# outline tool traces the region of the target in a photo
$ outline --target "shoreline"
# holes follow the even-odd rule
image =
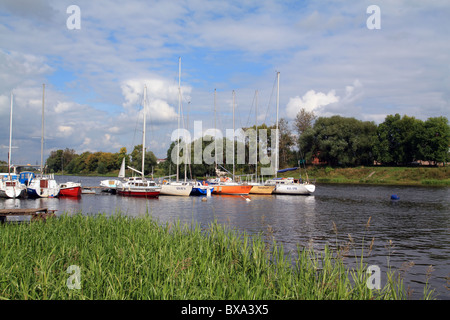
[[[450,186],[450,171],[449,167],[397,167],[369,166],[349,167],[345,168],[324,166],[317,167],[309,166],[307,170],[310,180],[314,181],[318,184],[341,184],[364,185],[377,185],[412,186],[435,187],[443,187]],[[113,178],[118,176],[114,171],[110,173],[101,175],[96,173],[80,174],[55,173],[55,175],[62,176],[74,176],[97,177]],[[305,172],[302,168],[300,171],[292,171],[279,174],[278,177],[284,178],[291,177],[297,178],[300,177],[305,177]],[[204,180],[206,177],[202,177],[198,180]]]
[[[450,186],[450,169],[447,167],[382,167],[384,166],[370,167],[361,166],[359,167],[341,168],[325,167],[312,167],[308,169],[308,175],[311,181],[315,179],[317,184],[342,184],[365,185],[419,186],[428,187],[441,187]],[[287,175],[282,176],[287,178]]]

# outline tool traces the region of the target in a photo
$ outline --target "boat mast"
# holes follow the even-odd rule
[[[141,168],[142,178],[146,177],[145,176],[144,171],[145,160],[146,150],[145,146],[146,132],[146,112],[147,88],[145,84],[144,86],[144,92],[143,111],[143,134],[142,153],[142,170]]]
[[[11,91],[11,97],[10,116],[10,137],[9,142],[8,161],[8,172],[9,180],[11,180],[10,174],[11,162],[11,154],[12,144],[11,146],[12,140],[12,122],[13,104],[13,94]]]
[[[233,158],[232,156],[233,162],[233,183],[235,180],[235,135],[235,111],[235,92],[234,90],[232,91],[233,95],[233,139],[232,143],[233,147]]]
[[[255,125],[256,139],[255,144],[256,142],[256,155],[255,170],[255,174],[256,182],[258,182],[258,170],[257,172],[258,166],[257,167],[258,157],[258,137],[257,120],[257,116],[258,98],[258,90],[256,90],[255,95]]]
[[[178,125],[177,136],[177,140],[179,140],[180,117],[181,109],[181,87],[180,89],[181,83],[181,57],[179,57],[179,66],[178,93]],[[178,141],[177,146],[177,165],[176,182],[179,182],[179,155],[180,149],[179,147],[180,141]]]
[[[216,89],[214,89],[214,140],[215,160],[215,168],[217,171],[217,148],[216,131],[216,96]]]
[[[275,168],[275,177],[277,177],[277,172],[279,168],[279,130],[278,126],[279,118],[278,120],[279,114],[279,86],[280,72],[277,72],[277,102],[276,121],[276,149]]]
[[[43,88],[42,105],[42,110],[41,129],[41,164],[40,168],[41,172],[41,176],[43,176],[43,157],[44,139],[44,112],[45,94],[45,84],[43,84]]]

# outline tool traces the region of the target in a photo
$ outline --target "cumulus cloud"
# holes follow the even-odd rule
[[[147,111],[148,117],[157,122],[168,122],[176,120],[178,115],[178,88],[177,84],[172,84],[167,80],[152,78],[154,79],[132,79],[124,81],[121,85],[122,93],[125,101],[122,106],[131,114],[131,109],[143,104],[144,85],[147,86]],[[191,89],[190,87],[181,87],[181,92],[184,100],[191,98],[189,96]]]
[[[290,118],[294,118],[300,110],[304,108],[308,112],[314,111],[315,112],[322,107],[339,101],[340,97],[336,95],[335,90],[331,90],[326,94],[322,92],[315,92],[314,90],[310,90],[301,97],[297,96],[289,99],[286,110],[287,116]]]
[[[309,112],[314,111],[315,114],[321,116],[330,116],[336,114],[347,115],[359,108],[355,105],[363,95],[362,84],[357,78],[351,85],[345,86],[342,96],[339,96],[334,89],[329,91],[328,93],[318,92],[310,90],[301,97],[297,96],[293,98],[290,98],[286,108],[286,113],[289,118],[295,118],[298,112],[302,109],[304,109]]]

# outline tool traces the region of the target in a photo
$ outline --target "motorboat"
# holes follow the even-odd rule
[[[71,182],[68,182],[60,184],[60,191],[59,196],[76,197],[80,197],[82,193],[82,190],[81,183]]]

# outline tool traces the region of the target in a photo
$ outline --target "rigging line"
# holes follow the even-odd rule
[[[267,117],[272,100],[276,86],[277,81],[277,77],[275,77],[275,78],[271,94],[267,108],[266,113],[264,120],[264,123],[266,123]],[[265,125],[269,126],[268,124]]]
[[[255,93],[253,97],[253,100],[251,105],[251,109],[250,109],[246,125],[246,128],[249,124],[250,120],[249,121],[254,105],[255,107],[255,117],[257,117],[256,110],[255,102],[256,98],[256,90]]]

